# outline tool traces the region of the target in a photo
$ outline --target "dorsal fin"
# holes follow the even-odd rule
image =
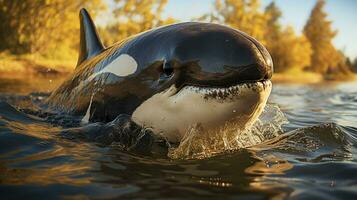
[[[77,65],[78,66],[83,62],[88,59],[98,54],[104,50],[104,47],[99,37],[94,24],[89,14],[86,9],[82,8],[80,11],[80,44],[79,55]]]

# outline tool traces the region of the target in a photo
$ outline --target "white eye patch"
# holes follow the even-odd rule
[[[130,75],[136,72],[138,64],[134,58],[127,54],[122,54],[109,64],[103,69],[98,72],[95,73],[88,78],[87,81],[91,81],[93,79],[98,75],[105,73],[111,73],[116,75],[117,76],[121,77]]]

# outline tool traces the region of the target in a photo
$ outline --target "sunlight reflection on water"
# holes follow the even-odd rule
[[[40,118],[32,117],[20,112],[7,104],[0,104],[0,192],[3,198],[25,198],[30,196],[34,198],[167,198],[200,198],[204,197],[223,198],[276,198],[293,197],[301,200],[307,195],[319,198],[337,198],[351,199],[357,195],[354,189],[357,185],[357,145],[357,83],[342,83],[344,84],[298,85],[275,84],[267,111],[278,105],[282,112],[269,112],[262,116],[255,127],[262,136],[256,138],[258,142],[247,145],[252,147],[242,149],[230,148],[207,155],[205,159],[171,159],[162,155],[149,155],[123,150],[119,144],[106,145],[99,143],[85,141],[78,137],[62,138],[58,134],[67,130],[65,126]],[[32,109],[36,108],[31,101],[39,101],[46,97],[41,94],[22,95],[34,90],[37,83],[27,88],[22,88],[24,83],[6,80],[0,83],[0,99],[5,100],[17,106]],[[81,129],[70,129],[73,133],[97,132],[107,124],[95,124]],[[52,86],[39,87],[41,93],[50,90]],[[288,123],[283,119],[282,113],[287,117]],[[43,85],[49,81],[44,79]]]

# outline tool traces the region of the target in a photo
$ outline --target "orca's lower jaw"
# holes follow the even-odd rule
[[[204,129],[218,128],[224,125],[228,122],[234,121],[238,129],[243,129],[252,124],[257,119],[264,109],[272,88],[272,84],[270,80],[246,83],[242,83],[232,86],[226,88],[222,87],[210,87],[186,86],[177,91],[174,85],[164,92],[156,94],[147,100],[136,109],[132,116],[134,122],[147,128],[151,128],[155,133],[165,138],[171,142],[180,142],[188,130],[194,126],[200,125]]]

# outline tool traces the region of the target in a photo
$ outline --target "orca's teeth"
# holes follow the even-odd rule
[[[264,81],[252,83],[245,83],[232,86],[231,86],[227,88],[204,87],[190,86],[186,86],[186,89],[202,94],[206,98],[212,98],[221,99],[232,98],[235,96],[239,95],[243,88],[244,89],[249,89],[254,91],[259,92],[263,91],[272,86],[270,85],[272,84],[270,80],[266,80],[268,81]]]

